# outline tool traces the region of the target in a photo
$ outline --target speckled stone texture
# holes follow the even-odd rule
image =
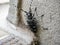
[[[34,8],[37,7],[37,15],[35,15],[35,16],[38,22],[38,21],[41,29],[39,30],[40,32],[39,32],[39,36],[40,36],[40,42],[41,42],[41,45],[60,45],[60,0],[33,0],[33,3],[32,3],[32,10],[34,14]],[[16,8],[13,7],[13,4],[10,9],[13,9],[9,12],[9,15],[12,15],[11,17],[9,16],[10,20],[15,23],[15,21],[17,19],[15,15],[16,15],[16,10],[15,10]],[[31,0],[23,0],[22,9],[23,9],[27,11],[29,10],[29,4],[30,4]],[[26,23],[26,20],[27,19],[26,16],[24,12],[22,12],[23,19],[25,24],[28,24]],[[13,16],[14,18],[12,18]],[[11,13],[14,12],[14,13]],[[15,0],[16,1],[16,0]],[[12,2],[11,3],[12,3]],[[16,4],[16,3],[15,3]],[[13,14],[13,15],[12,15]]]
[[[32,3],[32,10],[34,12],[34,8],[37,7],[37,13],[38,15],[35,15],[36,19],[37,19],[37,21],[39,22],[40,28],[41,28],[39,36],[40,36],[40,42],[41,42],[41,45],[60,45],[60,33],[59,32],[60,32],[60,24],[59,23],[60,23],[60,0],[33,0],[33,3]],[[23,6],[23,9],[24,9],[28,11],[29,7],[28,5],[30,4],[31,0],[28,1],[26,0],[26,2],[24,1],[24,3],[23,4],[24,6]],[[26,5],[25,3],[27,3]],[[29,3],[28,2],[29,2]]]
[[[16,24],[17,24],[17,19],[18,21],[17,16],[17,7],[18,1],[16,0],[10,0],[10,4],[9,13],[7,18],[11,23]]]
[[[41,45],[60,45],[60,0],[40,0],[36,1],[34,0],[35,2],[34,1],[33,6],[37,6],[39,8],[37,10],[38,16],[36,16],[37,20],[38,20],[40,25],[41,25],[42,31],[40,33]],[[47,28],[47,30],[43,29],[46,28]],[[38,2],[38,3],[37,4],[37,2]],[[42,16],[43,15],[45,16]]]

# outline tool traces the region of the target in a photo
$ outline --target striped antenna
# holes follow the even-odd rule
[[[31,8],[33,0],[31,0],[30,6],[29,9],[31,12]]]

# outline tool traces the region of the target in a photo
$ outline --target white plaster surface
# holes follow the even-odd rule
[[[27,42],[27,44],[30,44],[33,39],[34,34],[33,36],[32,33],[27,31],[28,31],[22,28],[16,27],[15,25],[11,24],[9,21],[7,21],[6,17],[7,19],[8,11],[9,11],[9,4],[6,4],[6,5],[0,5],[0,31],[1,33],[0,33],[0,36],[1,36],[1,34],[4,35],[5,34],[5,32],[9,33],[9,34],[13,34],[17,36],[18,36]],[[2,30],[3,30],[3,33],[2,33]],[[8,35],[7,33],[6,35]],[[17,31],[17,30],[19,30]],[[4,32],[4,31],[6,31]],[[17,28],[18,28],[18,29]],[[4,36],[3,36],[4,37]]]
[[[0,0],[0,3],[4,3],[9,2],[9,0]]]
[[[41,45],[60,45],[60,0],[33,0],[32,9],[33,12],[35,12],[33,11],[35,7],[37,7],[37,13],[38,15],[35,15],[36,19],[38,20],[39,24],[41,26],[40,28],[42,28],[41,30],[39,30],[40,32],[39,36],[40,36],[40,42],[41,42]],[[24,0],[23,2],[24,2],[22,6],[23,6],[23,9],[28,11],[29,8],[30,0]],[[13,16],[14,18],[11,19],[18,19],[16,18],[16,15]],[[48,28],[48,30],[45,30],[43,28]],[[16,20],[14,20],[14,21],[10,19],[11,21],[16,22]],[[14,13],[10,12],[10,14],[12,14],[13,15]],[[24,17],[24,20],[26,20],[26,18]],[[14,12],[14,8],[13,8],[13,12]],[[41,17],[44,14],[44,16],[43,17]],[[23,15],[24,16],[25,14]],[[16,4],[15,4],[16,5]],[[16,9],[16,8],[15,9]],[[11,10],[12,11],[12,10]],[[15,11],[16,11],[16,10]],[[15,17],[14,16],[15,16]],[[25,21],[26,22],[26,21]]]

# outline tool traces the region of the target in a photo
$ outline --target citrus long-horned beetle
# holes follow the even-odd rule
[[[29,12],[25,11],[22,9],[21,10],[25,12],[27,16],[27,21],[28,25],[30,28],[32,32],[36,33],[37,31],[37,24],[36,17],[35,19],[33,12],[32,14],[31,8],[29,8]],[[35,8],[35,12],[37,9],[38,8]]]
[[[27,22],[30,29],[35,35],[37,38],[37,39],[34,40],[31,45],[40,45],[39,39],[38,38],[36,33],[38,32],[38,27],[36,17],[35,19],[33,12],[32,14],[31,8],[29,8],[29,12],[22,10],[24,9],[19,9],[25,12],[27,16]],[[35,8],[35,12],[37,9],[38,8]]]

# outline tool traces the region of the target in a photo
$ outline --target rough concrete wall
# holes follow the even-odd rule
[[[35,7],[37,7],[37,13],[38,15],[35,15],[37,20],[37,19],[41,28],[41,31],[40,31],[40,42],[41,42],[41,45],[60,45],[60,28],[59,27],[60,27],[60,24],[59,23],[60,23],[60,0],[33,0],[33,3],[32,3],[32,11],[35,12],[33,11]],[[23,6],[23,9],[24,9],[28,11],[29,7],[28,5],[30,4],[30,0],[28,1],[27,0],[24,0],[25,3],[23,3],[24,6]],[[27,3],[27,5],[25,3]],[[26,2],[25,1],[26,1]]]
[[[37,8],[37,14],[39,15],[35,15],[35,16],[39,23],[41,30],[39,30],[40,32],[39,33],[41,45],[60,45],[60,23],[59,25],[60,21],[60,0],[33,0],[32,7],[32,11],[35,12],[33,11],[36,6]],[[23,0],[23,4],[22,7],[23,9],[28,11],[30,2],[32,0]],[[25,24],[26,22],[26,16],[24,12],[22,12],[22,15],[24,19]],[[10,19],[13,19],[13,21],[17,18],[13,18],[15,19],[12,18]],[[12,11],[10,14],[11,16]],[[25,16],[24,17],[24,15],[25,15]],[[13,15],[13,17],[14,17],[14,16]]]
[[[40,39],[41,45],[60,45],[60,28],[59,28],[60,26],[59,22],[60,24],[60,0],[33,0],[32,6],[32,10],[34,13],[34,8],[37,7],[37,14],[39,15],[35,15],[37,20],[38,20],[41,30],[40,31]],[[28,0],[24,0],[23,6],[23,10],[24,9],[28,11],[30,2],[31,2],[31,0],[27,1]],[[26,2],[27,4],[28,5],[25,4]]]
[[[17,5],[18,1],[16,0],[10,0],[10,6],[9,13],[7,18],[11,23],[16,24],[17,22]]]
[[[40,24],[42,29],[40,33],[41,45],[60,45],[60,23],[59,25],[60,21],[60,0],[38,0],[38,4],[37,1],[37,0],[36,1],[34,0],[33,6],[37,6],[38,7],[37,14],[38,12],[38,16],[35,17],[38,19],[39,23]],[[47,28],[47,30],[44,29]],[[44,15],[43,17],[41,16]]]
[[[10,4],[9,13],[7,18],[9,21],[10,22],[14,24],[14,25],[18,25],[20,22],[18,21],[22,21],[21,18],[21,13],[20,9],[22,6],[22,0],[10,0]]]

